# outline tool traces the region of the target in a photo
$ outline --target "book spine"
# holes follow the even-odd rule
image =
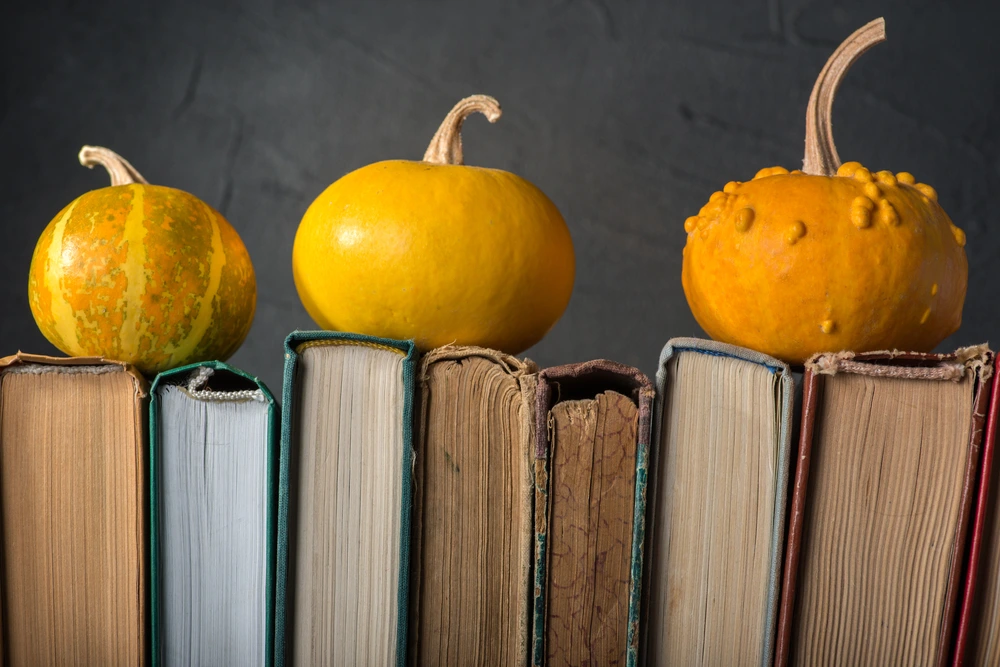
[[[952,658],[953,667],[961,667],[965,664],[971,638],[972,624],[977,623],[979,619],[973,617],[975,601],[980,570],[980,562],[983,554],[987,516],[991,510],[988,505],[991,489],[991,481],[994,458],[998,413],[1000,415],[1000,374],[994,372],[988,413],[982,445],[982,458],[972,523],[963,594],[957,624],[956,638]]]
[[[287,652],[286,648],[288,593],[287,589],[288,571],[288,541],[290,457],[292,419],[294,412],[294,382],[298,356],[294,349],[294,332],[286,339],[283,375],[281,423],[279,441],[278,510],[276,526],[277,539],[276,543],[275,576],[273,661],[274,667],[284,667]]]
[[[403,420],[403,440],[401,508],[401,548],[397,614],[398,618],[396,662],[397,667],[405,667],[407,660],[407,648],[409,632],[408,624],[409,616],[409,587],[411,544],[411,527],[413,504],[413,474],[416,455],[414,447],[414,402],[416,394],[416,374],[417,352],[415,346],[409,344],[403,368],[404,399]]]
[[[535,536],[534,540],[535,554],[533,580],[533,600],[531,658],[531,664],[535,667],[540,667],[544,662],[544,651],[545,587],[547,567],[548,479],[548,466],[546,458],[536,458],[534,464],[535,486],[534,512]]]
[[[636,460],[631,561],[629,591],[627,646],[626,667],[636,667],[639,659],[639,647],[641,631],[642,588],[645,550],[648,476],[650,456],[650,444],[655,402],[655,390],[648,386],[640,389]]]
[[[947,589],[942,627],[940,631],[940,648],[937,663],[940,667],[945,667],[954,652],[952,643],[955,639],[956,624],[960,621],[960,609],[961,579],[963,572],[965,548],[969,536],[973,509],[973,501],[981,461],[983,429],[988,410],[990,386],[980,374],[976,379],[977,386],[971,418],[970,439],[961,503],[960,516],[955,539],[955,551],[952,555],[952,566]]]
[[[159,500],[158,477],[159,441],[159,401],[157,391],[160,379],[158,375],[151,386],[148,422],[149,462],[149,517],[150,567],[150,634],[151,640],[150,649],[151,653],[150,660],[151,667],[157,667],[160,663],[160,649],[161,643],[159,610],[161,594],[160,589],[159,536]]]
[[[279,440],[280,434],[281,412],[280,408],[264,384],[258,384],[268,398],[267,485],[268,508],[267,515],[267,528],[268,542],[266,580],[267,592],[267,615],[266,626],[268,634],[266,641],[266,666],[274,667],[275,615],[277,539],[278,503]]]
[[[532,619],[531,666],[540,667],[545,663],[545,629],[548,550],[549,472],[549,450],[550,428],[548,413],[551,402],[551,385],[540,377],[536,389],[536,399],[533,406],[535,426],[534,471],[535,478],[534,531],[535,554],[533,580],[533,612]]]
[[[779,374],[780,390],[780,417],[778,463],[772,536],[770,569],[768,585],[764,647],[761,658],[761,667],[770,667],[774,664],[776,636],[778,625],[779,609],[785,550],[786,524],[789,493],[792,440],[798,426],[795,410],[797,404],[798,388],[790,370],[786,365],[773,370]]]
[[[821,386],[816,375],[811,370],[806,370],[803,381],[802,416],[797,461],[786,544],[786,550],[774,663],[775,667],[784,667],[788,664],[795,601],[797,573],[805,512],[806,490],[808,482],[815,417]]]

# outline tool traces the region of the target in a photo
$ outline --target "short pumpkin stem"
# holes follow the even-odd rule
[[[485,95],[474,95],[460,100],[444,119],[431,141],[423,157],[423,161],[438,164],[464,165],[461,132],[463,123],[467,117],[476,112],[484,114],[490,123],[494,123],[502,114],[501,107],[495,98]]]
[[[815,82],[808,104],[806,119],[805,152],[803,170],[806,174],[830,176],[835,175],[841,163],[833,138],[832,129],[832,108],[836,92],[847,71],[856,60],[870,48],[886,39],[884,18],[877,18],[854,32],[839,46],[829,59]]]
[[[125,185],[136,183],[148,184],[147,180],[126,160],[116,153],[106,148],[94,146],[83,146],[79,154],[79,160],[82,165],[92,169],[96,165],[102,165],[111,176],[111,186]]]

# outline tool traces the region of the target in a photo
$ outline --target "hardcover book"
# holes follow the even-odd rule
[[[957,667],[965,664],[980,665],[1000,664],[1000,510],[1000,467],[995,462],[997,427],[1000,416],[1000,376],[994,369],[990,402],[982,445],[982,460],[973,514],[972,529],[953,664]]]
[[[984,345],[945,355],[909,353],[824,354],[807,361],[804,382],[802,421],[788,538],[776,664],[927,664],[946,665],[951,658],[966,540],[979,465],[983,426],[988,404],[992,354]]]
[[[412,343],[346,333],[322,332],[293,332],[286,340],[280,463],[276,604],[275,657],[276,665],[405,665],[406,653],[412,469],[414,462],[411,428],[416,350]]]
[[[755,351],[707,340],[680,338],[669,341],[661,353],[657,377],[656,433],[654,437],[645,595],[644,664],[771,666],[773,658],[780,583],[795,392],[793,376],[786,364]]]
[[[3,664],[30,667],[67,664],[136,666],[147,664],[147,564],[145,435],[147,382],[129,365],[97,358],[56,358],[18,353],[0,360],[0,503],[2,591]]]
[[[539,373],[535,406],[535,578],[533,665],[636,665],[639,635],[639,605],[644,549],[646,489],[651,417],[655,393],[651,382],[637,369],[604,360],[548,368]]]
[[[257,379],[221,362],[203,362],[159,373],[152,385],[150,408],[150,507],[153,664],[166,666],[198,664],[262,666],[272,664],[275,539],[277,511],[277,405],[267,388]]]
[[[420,365],[420,400],[414,516],[411,612],[411,663],[421,665],[475,665],[505,667],[526,665],[528,659],[531,597],[533,407],[535,392],[534,365],[494,351],[471,347],[446,347],[427,352]]]

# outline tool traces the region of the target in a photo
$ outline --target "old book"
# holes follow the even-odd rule
[[[147,593],[145,439],[146,381],[128,365],[96,358],[55,358],[20,354],[0,360],[0,503],[3,664],[16,666],[73,665],[145,665],[148,660],[145,605]]]
[[[784,575],[776,664],[821,665],[947,664],[950,659],[969,519],[979,463],[982,428],[987,406],[992,354],[983,346],[945,355],[886,353],[818,355],[805,364],[802,421]]]
[[[754,351],[712,341],[682,338],[670,340],[661,354],[657,377],[657,426],[654,438],[648,538],[644,652],[646,664],[771,666],[773,660],[783,544],[795,389],[792,373],[784,363]]]
[[[651,416],[655,392],[647,377],[636,369],[603,359],[545,369],[538,376],[535,419],[536,541],[534,638],[532,656],[534,665],[636,665],[639,634],[639,602],[644,545],[646,486]]]
[[[414,516],[411,616],[411,663],[419,665],[473,665],[507,667],[525,665],[528,659],[532,528],[532,410],[535,386],[534,365],[491,350],[466,347],[444,347],[427,353],[420,366],[420,400]]]
[[[278,556],[275,631],[275,660],[277,665],[404,665],[406,659],[408,571],[413,454],[411,425],[416,351],[412,343],[351,334],[323,331],[291,333],[286,340],[279,483]]]
[[[150,410],[150,493],[152,656],[153,665],[271,665],[273,658],[274,531],[277,512],[277,407],[268,389],[259,380],[221,362],[203,362],[160,373],[152,384]]]
[[[1000,374],[994,372],[990,402],[982,445],[982,458],[974,508],[968,557],[953,662],[956,667],[966,664],[979,665],[1000,665],[1000,466],[995,463],[997,427],[1000,416]]]

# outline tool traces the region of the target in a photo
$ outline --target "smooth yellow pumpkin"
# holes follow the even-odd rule
[[[479,111],[493,123],[501,114],[495,99],[479,95],[462,100],[446,117],[421,162],[396,160],[371,164],[346,175],[327,188],[310,206],[299,225],[293,248],[293,275],[300,298],[312,318],[323,328],[411,340],[424,350],[451,343],[484,346],[516,354],[538,342],[561,316],[570,299],[574,278],[574,253],[569,231],[556,206],[536,187],[519,176],[501,170],[463,166],[460,126],[469,114]]]
[[[199,199],[181,190],[148,184],[128,162],[106,148],[84,147],[79,158],[88,168],[101,163],[111,174],[112,186],[85,193],[65,207],[48,225],[37,242],[29,272],[29,304],[39,329],[52,344],[70,356],[99,356],[130,362],[147,375],[195,361],[228,358],[239,348],[251,327],[256,303],[255,273],[248,253],[236,231],[217,211]]]
[[[830,117],[834,95],[847,68],[863,51],[884,40],[884,22],[879,18],[850,36],[832,56],[814,86],[807,114],[805,159],[802,171],[774,167],[761,170],[750,182],[730,182],[684,224],[688,236],[684,252],[682,278],[686,297],[697,322],[714,339],[752,348],[795,364],[820,351],[930,350],[959,328],[966,291],[968,268],[963,231],[954,225],[938,203],[936,192],[907,173],[873,172],[854,161],[841,165],[831,136]]]

